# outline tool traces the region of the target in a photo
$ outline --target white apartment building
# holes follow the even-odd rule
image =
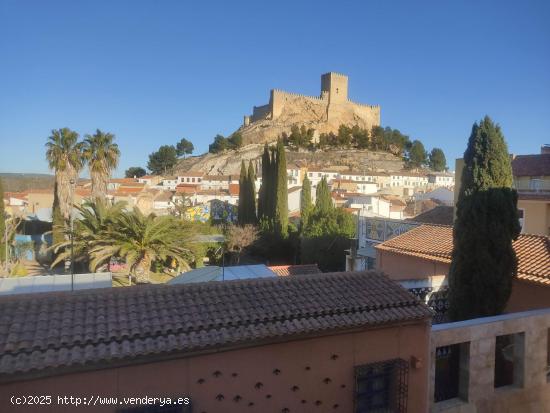
[[[433,172],[428,174],[428,181],[430,186],[441,187],[454,187],[455,183],[455,176],[454,172]]]

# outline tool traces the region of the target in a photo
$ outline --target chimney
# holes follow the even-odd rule
[[[541,154],[550,154],[550,144],[545,144],[541,146]]]

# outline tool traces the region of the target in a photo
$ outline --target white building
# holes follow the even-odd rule
[[[439,201],[445,205],[450,206],[454,206],[454,192],[448,188],[444,187],[437,187],[431,191],[423,193],[416,193],[414,197],[415,200],[424,200],[433,199]]]
[[[340,173],[336,171],[324,170],[308,170],[307,173],[308,178],[311,182],[312,188],[316,188],[319,183],[324,176],[328,182],[339,177]]]
[[[204,173],[199,171],[189,171],[177,176],[178,185],[179,184],[199,184],[201,183],[204,176]]]
[[[430,186],[441,187],[454,187],[455,183],[455,176],[454,172],[432,172],[428,174],[428,181]]]
[[[206,175],[202,177],[201,188],[203,190],[229,190],[229,184],[239,184],[239,177],[236,175]]]
[[[167,177],[163,179],[162,180],[159,184],[155,186],[155,189],[166,190],[168,190],[175,191],[178,184],[178,178],[176,177]]]
[[[288,212],[292,213],[293,212],[300,211],[301,207],[301,199],[302,187],[298,186],[294,186],[296,187],[289,188],[288,191]]]
[[[369,195],[370,196],[350,197],[345,205],[350,208],[357,209],[360,211],[360,216],[371,217],[377,217],[399,219],[403,219],[403,212],[406,206],[402,201],[386,198],[381,196]]]

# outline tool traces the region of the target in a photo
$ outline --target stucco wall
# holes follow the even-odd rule
[[[550,202],[546,201],[536,201],[518,200],[518,208],[524,210],[524,222],[522,230],[523,233],[545,235],[550,235]]]
[[[427,408],[430,327],[426,322],[420,324],[358,332],[284,343],[267,345],[182,359],[61,376],[29,381],[0,385],[0,411],[20,411],[9,406],[9,396],[13,394],[27,394],[127,396],[189,396],[193,402],[193,412],[220,413],[245,412],[280,412],[286,407],[291,412],[352,412],[354,400],[354,366],[400,357],[408,361],[413,355],[421,360],[421,367],[409,369],[408,392],[408,412],[425,412]],[[40,413],[76,410],[52,405],[23,410]],[[86,407],[86,412],[114,412],[113,408]],[[224,396],[222,402],[215,399],[220,393]],[[256,389],[255,383],[262,383],[262,388]],[[240,402],[233,401],[237,395],[241,397]],[[218,377],[213,376],[216,371],[222,374]],[[273,373],[277,368],[281,374]],[[203,385],[197,382],[203,378]],[[317,400],[323,404],[316,405]]]
[[[376,263],[377,269],[387,274],[391,279],[398,280],[423,279],[439,276],[444,277],[448,275],[449,265],[433,261],[426,260],[415,257],[407,256],[386,251],[377,250],[377,256]]]
[[[407,256],[386,251],[377,250],[377,258],[376,263],[377,269],[387,274],[391,279],[398,280],[417,280],[426,279],[433,277],[443,278],[447,277],[450,268],[450,264],[445,264],[414,257]],[[512,289],[512,293],[505,311],[509,313],[512,312],[524,311],[550,307],[550,286],[546,286],[539,284],[531,283],[519,280],[514,280]]]
[[[511,295],[506,308],[506,312],[517,312],[550,307],[550,286],[544,286],[525,281],[515,280],[513,286]]]

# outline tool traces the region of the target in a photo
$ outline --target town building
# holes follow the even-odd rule
[[[452,226],[420,225],[375,246],[377,251],[376,268],[394,279],[416,288],[424,288],[433,291],[437,291],[441,288],[447,288],[453,245]],[[511,296],[507,306],[507,312],[523,311],[550,307],[550,239],[546,236],[526,234],[521,234],[512,244],[518,259],[518,269]]]
[[[10,398],[37,394],[37,390],[50,396],[99,397],[189,397],[191,405],[170,407],[179,412],[231,412],[398,411],[423,412],[428,410],[430,328],[431,311],[395,282],[376,272],[301,275],[258,279],[176,285],[160,285],[27,295],[0,298],[1,328],[8,333],[0,344],[0,410],[13,411]],[[87,405],[87,412],[115,412],[122,407]],[[25,405],[25,412],[42,412],[44,405]]]
[[[535,234],[550,235],[550,145],[546,145],[541,148],[541,153],[534,155],[518,155],[512,158],[512,167],[514,178],[514,186],[518,193],[518,208],[520,216],[520,222],[522,226],[522,232]]]

